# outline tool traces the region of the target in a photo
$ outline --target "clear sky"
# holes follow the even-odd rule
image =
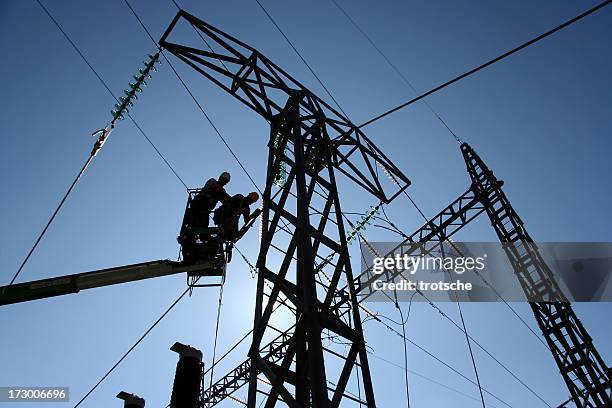
[[[461,137],[473,145],[505,185],[506,192],[534,238],[541,241],[610,241],[611,130],[612,8],[608,8],[514,56],[427,99]],[[92,132],[108,123],[113,100],[35,2],[0,0],[1,77],[0,220],[0,281],[7,284],[92,147]],[[129,121],[121,122],[72,195],[20,277],[24,281],[157,259],[177,259],[176,239],[186,200],[185,190]],[[185,288],[184,276],[174,276],[5,307],[0,310],[0,386],[70,386],[72,406]],[[597,3],[562,1],[467,1],[372,2],[338,0],[419,91],[424,91],[568,19]],[[316,0],[311,4],[261,0],[357,124],[412,97],[412,93],[329,0]],[[250,192],[253,187],[165,63],[132,109],[134,117],[191,188],[223,170],[232,172],[231,192]],[[206,365],[210,363],[218,292],[201,288],[185,299],[84,403],[84,407],[121,406],[114,396],[123,389],[146,398],[148,407],[164,407],[169,400],[176,358],[169,348],[176,340],[203,349]],[[467,189],[468,179],[458,146],[426,107],[416,104],[368,127],[366,132],[414,182],[409,191],[429,217]],[[117,95],[121,92],[154,47],[122,1],[43,1]],[[464,313],[470,334],[551,405],[564,401],[568,395],[549,353],[503,304],[467,304]],[[183,1],[183,8],[257,48],[324,99],[324,91],[252,0]],[[265,180],[267,125],[260,117],[177,61],[176,66],[260,187]],[[411,346],[409,356],[412,407],[479,407],[477,388]],[[381,407],[405,406],[402,341],[382,326],[372,322],[365,324],[365,336],[374,353],[371,362],[377,400]],[[463,335],[425,303],[413,305],[407,329],[410,337],[473,379],[473,373]],[[252,326],[255,282],[238,256],[229,266],[218,351],[223,353]],[[515,408],[546,406],[482,352],[474,350],[483,386]],[[574,306],[608,364],[612,361],[610,304],[578,304]],[[133,5],[157,39],[177,12],[171,0],[133,1]],[[422,222],[405,198],[389,205],[388,215],[408,233]],[[344,181],[339,188],[344,211],[363,211],[376,201],[358,194]],[[484,218],[461,233],[456,239],[478,242],[496,239]],[[255,230],[239,244],[252,261],[257,255],[258,242]],[[246,358],[244,346],[214,372],[220,376]],[[396,240],[389,232],[374,228],[366,232],[371,240]],[[513,305],[534,328],[535,323],[526,304]],[[397,319],[398,312],[388,304],[370,307]],[[456,304],[439,305],[455,319]],[[489,406],[505,406],[488,395]],[[454,389],[449,390],[422,375]]]

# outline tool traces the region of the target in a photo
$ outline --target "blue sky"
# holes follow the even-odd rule
[[[611,123],[611,59],[612,9],[608,8],[522,52],[427,99],[459,135],[474,146],[505,185],[506,192],[534,238],[543,241],[610,241]],[[0,172],[3,199],[0,205],[0,269],[7,284],[92,147],[91,133],[108,123],[113,100],[34,1],[0,1],[0,36],[4,55],[0,70],[0,91],[3,97]],[[184,189],[129,121],[121,122],[59,215],[19,279],[28,280],[178,256],[177,235],[186,199]],[[1,310],[0,385],[70,385],[72,406],[185,288],[184,276],[174,276],[6,307]],[[374,2],[338,0],[420,91],[425,91],[581,12],[596,2],[514,2],[492,1]],[[355,122],[360,123],[414,96],[329,0],[316,0],[313,5],[268,0],[262,1]],[[251,191],[253,187],[164,63],[132,111],[136,120],[192,188],[225,169],[233,173],[231,192]],[[366,132],[414,182],[409,191],[427,215],[433,215],[467,188],[468,180],[457,144],[424,106],[416,104],[366,128]],[[168,348],[177,340],[203,349],[207,365],[211,356],[217,296],[214,289],[200,289],[181,303],[82,406],[119,406],[114,397],[121,389],[144,396],[148,407],[163,407],[168,403],[176,357]],[[97,2],[44,1],[114,92],[119,94],[154,47],[122,1]],[[565,401],[567,393],[551,357],[537,340],[502,304],[467,304],[464,313],[469,332],[552,405]],[[185,9],[257,48],[324,99],[323,90],[253,1],[232,0],[220,2],[182,1]],[[268,130],[264,120],[176,61],[176,66],[258,184],[264,184]],[[365,325],[365,334],[377,357],[370,359],[379,406],[405,405],[403,370],[383,360],[403,365],[402,341],[374,321]],[[426,304],[413,304],[408,330],[410,337],[473,378],[463,335]],[[218,350],[223,352],[251,328],[255,286],[245,265],[236,257],[229,267]],[[515,407],[545,406],[480,351],[475,350],[482,385]],[[412,406],[477,407],[479,402],[412,374],[410,391]],[[574,305],[607,362],[612,361],[609,303]],[[409,368],[478,399],[478,389],[412,347]],[[160,36],[177,11],[170,0],[132,2],[156,38]],[[388,214],[404,231],[413,231],[422,221],[405,199],[390,204]],[[344,211],[362,211],[375,202],[343,183],[339,187]],[[468,241],[495,240],[485,219],[472,224],[456,238]],[[241,242],[241,248],[254,260],[258,244],[254,231]],[[242,361],[247,352],[243,346],[215,373],[222,374]],[[396,240],[386,231],[371,229],[366,233],[371,240]],[[535,325],[527,305],[514,305],[527,322]],[[397,311],[387,304],[371,307],[398,319]],[[440,308],[456,319],[456,304],[440,304]],[[487,396],[491,405],[504,406]]]

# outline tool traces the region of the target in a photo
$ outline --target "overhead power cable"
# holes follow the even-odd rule
[[[484,408],[486,408],[486,406],[481,384],[480,378],[476,362],[471,343],[470,338],[465,321],[459,298],[457,291],[454,291],[455,298],[463,330],[468,348],[469,353],[476,380],[478,384],[482,406]],[[445,257],[444,245],[441,248],[442,256]],[[450,271],[447,271],[451,279],[452,279]],[[462,256],[464,254],[458,253]]]
[[[442,314],[446,316],[440,309],[431,302],[418,288],[412,295],[410,299],[408,315],[404,321],[403,313],[398,301],[397,292],[394,290],[394,298],[382,292],[395,306],[398,310],[400,315],[400,323],[381,314],[380,316],[403,328],[401,333],[388,325],[381,320],[378,315],[373,313],[362,305],[358,306],[370,317],[383,325],[403,339],[404,345],[405,382],[406,383],[407,407],[410,408],[410,401],[407,356],[407,342],[412,344],[430,356],[430,353],[406,337],[405,323],[406,325],[410,312],[414,296],[418,293],[428,301],[431,306]],[[484,388],[482,387],[477,372],[476,375],[476,383],[465,375],[458,373],[478,387],[484,408],[484,399],[482,395]],[[375,256],[380,257],[376,250],[372,247],[361,233],[359,235],[361,240],[366,243]],[[452,367],[440,360],[439,361],[447,367],[456,372]],[[366,263],[366,258],[361,250],[362,261]],[[464,325],[463,330],[467,337],[470,337]],[[471,354],[471,346],[470,351]]]
[[[407,408],[410,408],[410,398],[408,368],[408,356],[407,347],[406,328],[406,324],[410,316],[412,305],[413,299],[417,292],[413,292],[410,299],[408,308],[408,312],[406,317],[404,320],[403,312],[397,300],[397,295],[396,298],[395,305],[399,312],[402,329],[403,346],[404,356],[405,381]]]
[[[481,384],[478,370],[474,354],[472,348],[470,338],[465,322],[460,302],[455,291],[455,295],[457,298],[456,302],[458,309],[461,321],[465,335],[466,341],[475,375],[479,390],[481,400],[483,408],[486,408],[486,406]]]
[[[482,407],[486,408],[485,400],[478,370],[476,362],[471,343],[471,337],[468,332],[458,295],[457,291],[454,291],[455,298],[462,326],[462,330],[465,335],[466,342],[475,376],[478,385],[480,398],[481,399]],[[441,251],[443,258],[445,255],[444,246],[442,246]],[[454,245],[451,241],[451,244],[457,251],[459,255],[462,255]],[[419,291],[422,295],[424,294]],[[449,274],[450,277],[450,271]]]
[[[504,364],[479,342],[473,336],[468,333],[456,322],[436,305],[421,291],[417,290],[417,293],[423,297],[427,303],[443,317],[451,323],[460,331],[468,336],[471,341],[475,344],[493,360],[498,365],[527,390],[541,401],[546,406],[551,407],[551,405],[544,400],[535,390],[523,381],[520,377]],[[359,307],[375,320],[385,325],[385,323],[374,317],[381,317],[394,323],[395,324],[400,325],[401,324],[384,315],[380,314],[375,315],[361,304]],[[390,330],[394,331],[400,338],[402,334],[390,327]],[[394,302],[392,298],[382,292],[391,302]]]
[[[219,332],[220,319],[222,306],[225,280],[225,271],[220,288],[218,301],[218,305],[217,309],[215,330],[213,346],[212,360],[210,374],[210,388],[213,384],[214,372],[214,367],[216,364],[216,355]]]
[[[114,128],[116,121],[123,117],[122,115],[127,112],[127,104],[131,102],[129,98],[117,99],[106,83],[88,61],[83,54],[58,22],[40,0],[35,0],[60,31],[73,48],[85,62],[108,91],[122,108],[118,110],[111,123],[104,128],[94,133],[98,138],[90,154],[85,163],[72,182],[45,226],[41,232],[9,283],[7,287],[11,286],[20,274],[47,231],[76,185],[100,150]],[[187,190],[187,186],[165,158],[130,115],[130,117],[135,125],[147,140],[153,147],[162,159],[184,186]],[[155,63],[152,59],[145,69],[143,77],[146,76]],[[133,89],[133,94],[137,91]]]
[[[470,378],[443,360],[434,353],[429,351],[412,340],[408,337],[405,338],[409,343],[435,360],[467,381],[478,387],[478,384]],[[386,317],[382,315],[375,314],[360,305],[360,308],[374,320],[385,327],[389,330],[397,335],[398,337],[403,338],[402,334],[397,330],[380,319],[380,317]],[[511,405],[485,388],[482,388],[483,391],[508,407],[513,407]],[[389,320],[393,321],[392,319],[386,318]]]
[[[180,295],[162,314],[139,338],[122,356],[100,379],[77,403],[73,408],[76,408],[82,404],[95,390],[120,364],[145,338],[165,317],[185,296],[191,289],[191,287],[187,287]],[[199,276],[194,282],[195,285],[200,278]]]
[[[413,370],[407,370],[412,374],[417,377],[419,377],[434,384],[463,396],[469,399],[480,402],[480,400],[466,393],[432,378],[424,375],[420,373]],[[368,354],[377,359],[401,370],[404,371],[404,367],[392,361],[382,357],[370,351],[367,351]],[[492,408],[497,408],[497,406],[493,404],[488,404]]]
[[[94,155],[90,155],[81,169],[71,184],[42,231],[37,238],[35,242],[24,259],[16,272],[7,286],[2,290],[4,291],[13,284],[23,269],[45,234],[53,221],[60,210],[76,184],[84,173],[87,168],[93,159]]]
[[[381,114],[359,125],[358,128],[362,128],[371,124],[387,116],[447,87],[492,65],[516,53],[541,40],[567,27],[592,14],[610,4],[612,0],[606,0],[575,17],[538,36],[474,68],[436,87],[404,103]]]
[[[348,118],[347,114],[342,108],[338,101],[335,98],[327,87],[319,77],[310,65],[294,45],[288,37],[280,27],[271,15],[259,0],[255,0],[259,6],[264,12],[268,18],[280,33],[286,41],[298,56],[307,68],[313,75],[343,114]]]
[[[382,50],[365,31],[348,13],[336,0],[331,0],[332,2],[348,20],[364,37],[370,44],[386,62],[390,67],[418,97],[420,94],[415,87]],[[445,128],[454,138],[457,142],[462,143],[462,141],[450,127],[437,111],[433,109],[429,102],[425,99],[421,100],[431,112],[441,123]]]

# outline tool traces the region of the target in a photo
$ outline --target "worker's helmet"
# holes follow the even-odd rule
[[[258,201],[259,199],[259,194],[256,192],[252,192],[247,195],[247,198],[250,203],[254,203]]]
[[[221,173],[218,180],[222,183],[225,184],[229,183],[230,179],[231,179],[230,174],[231,173],[226,172],[222,172],[224,173]]]

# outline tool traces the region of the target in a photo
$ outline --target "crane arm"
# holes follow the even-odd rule
[[[221,276],[222,272],[217,267],[208,261],[191,264],[166,260],[159,260],[99,270],[27,282],[0,287],[0,306],[10,304],[75,293],[82,290],[164,276],[186,272],[191,275],[208,276]]]

